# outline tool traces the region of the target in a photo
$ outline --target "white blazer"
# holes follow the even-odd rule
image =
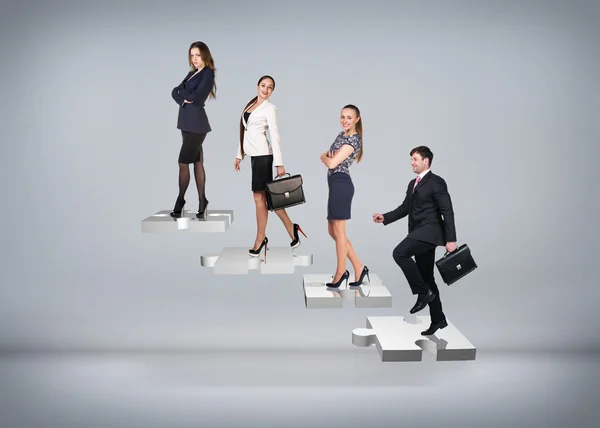
[[[266,98],[250,115],[247,123],[243,115],[254,103],[242,112],[242,120],[245,130],[243,140],[243,145],[244,153],[249,156],[273,155],[273,166],[283,166],[282,154],[280,144],[280,137],[277,122],[277,107]],[[242,155],[241,150],[238,143],[237,158],[241,159]],[[266,134],[268,128],[270,136],[270,143],[268,142]]]

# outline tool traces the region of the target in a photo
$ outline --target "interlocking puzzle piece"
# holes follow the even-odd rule
[[[325,274],[307,274],[303,275],[303,283],[305,302],[306,308],[342,308],[345,301],[354,301],[355,308],[379,308],[392,306],[392,297],[391,293],[376,274],[370,273],[370,281],[364,281],[362,285],[358,287],[348,287],[344,284],[338,289],[332,288],[328,288],[325,284],[333,280],[333,276]],[[350,277],[349,282],[353,281],[355,277],[353,272],[350,272]]]
[[[229,247],[224,249],[219,253],[209,253],[201,255],[200,262],[203,267],[214,268],[214,273],[220,275],[225,275],[248,274],[249,270],[260,270],[260,274],[293,274],[295,266],[310,266],[313,262],[313,255],[296,253],[291,247],[268,247],[266,261],[264,259],[264,249],[258,257],[249,256],[248,247]]]
[[[434,336],[424,336],[420,333],[429,327],[431,320],[429,316],[416,316],[416,323],[409,322],[402,316],[392,316],[388,317],[367,317],[366,328],[357,328],[352,331],[352,343],[357,346],[365,347],[375,345],[382,361],[421,361],[423,350],[435,355],[437,361],[452,361],[475,360],[476,349],[448,319],[448,326],[443,329],[439,329]]]
[[[233,210],[211,210],[206,210],[204,219],[196,219],[196,211],[183,210],[181,218],[174,218],[170,216],[171,210],[163,210],[141,221],[141,229],[143,233],[175,232],[181,231],[201,233],[224,232],[228,229],[233,222],[234,217]]]

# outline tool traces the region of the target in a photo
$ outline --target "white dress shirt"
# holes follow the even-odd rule
[[[418,177],[420,177],[419,182],[423,179],[423,177],[431,170],[429,169],[428,169],[418,174]],[[415,183],[413,187],[413,191],[417,184],[417,182],[415,178]]]
[[[277,107],[266,98],[253,112],[251,112],[247,123],[244,118],[244,113],[255,104],[253,104],[242,112],[242,122],[245,128],[243,140],[243,148],[245,155],[252,156],[268,155],[273,154],[273,166],[282,166],[283,164],[279,132],[277,122]],[[238,144],[237,158],[242,159],[241,149]],[[270,137],[270,143],[266,135],[268,129]]]

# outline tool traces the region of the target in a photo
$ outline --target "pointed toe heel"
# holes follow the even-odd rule
[[[254,257],[260,256],[259,255],[264,245],[265,249],[265,263],[266,261],[266,254],[268,242],[268,238],[266,237],[265,237],[258,248],[259,249],[253,249],[255,248],[249,249],[249,255],[250,255]]]
[[[175,218],[179,218],[182,216],[184,207],[186,202],[185,199],[181,198],[177,198],[175,205],[172,212],[170,214],[171,217]]]
[[[355,282],[352,282],[348,285],[351,287],[356,287],[362,285],[365,275],[370,283],[369,270],[367,266],[364,266],[359,278],[359,280]]]
[[[293,226],[293,232],[294,238],[290,244],[291,248],[295,248],[299,247],[301,243],[298,232],[302,233],[305,237],[307,237],[299,225],[294,223]]]
[[[345,279],[346,283],[346,286],[348,286],[348,283],[349,273],[347,269],[337,282],[333,283],[327,283],[326,286],[328,288],[339,288],[341,284]]]

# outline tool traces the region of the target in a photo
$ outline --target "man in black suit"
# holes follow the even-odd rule
[[[452,203],[444,179],[430,171],[434,153],[426,146],[419,146],[410,151],[411,165],[417,177],[409,183],[404,201],[397,209],[384,214],[374,213],[373,220],[377,223],[390,224],[408,215],[408,236],[393,250],[393,258],[402,270],[411,288],[413,295],[417,294],[418,298],[410,313],[414,314],[429,304],[432,325],[421,335],[432,335],[440,328],[445,328],[447,324],[439,296],[439,290],[434,279],[435,250],[437,246],[445,246],[448,252],[456,251],[456,235]]]

